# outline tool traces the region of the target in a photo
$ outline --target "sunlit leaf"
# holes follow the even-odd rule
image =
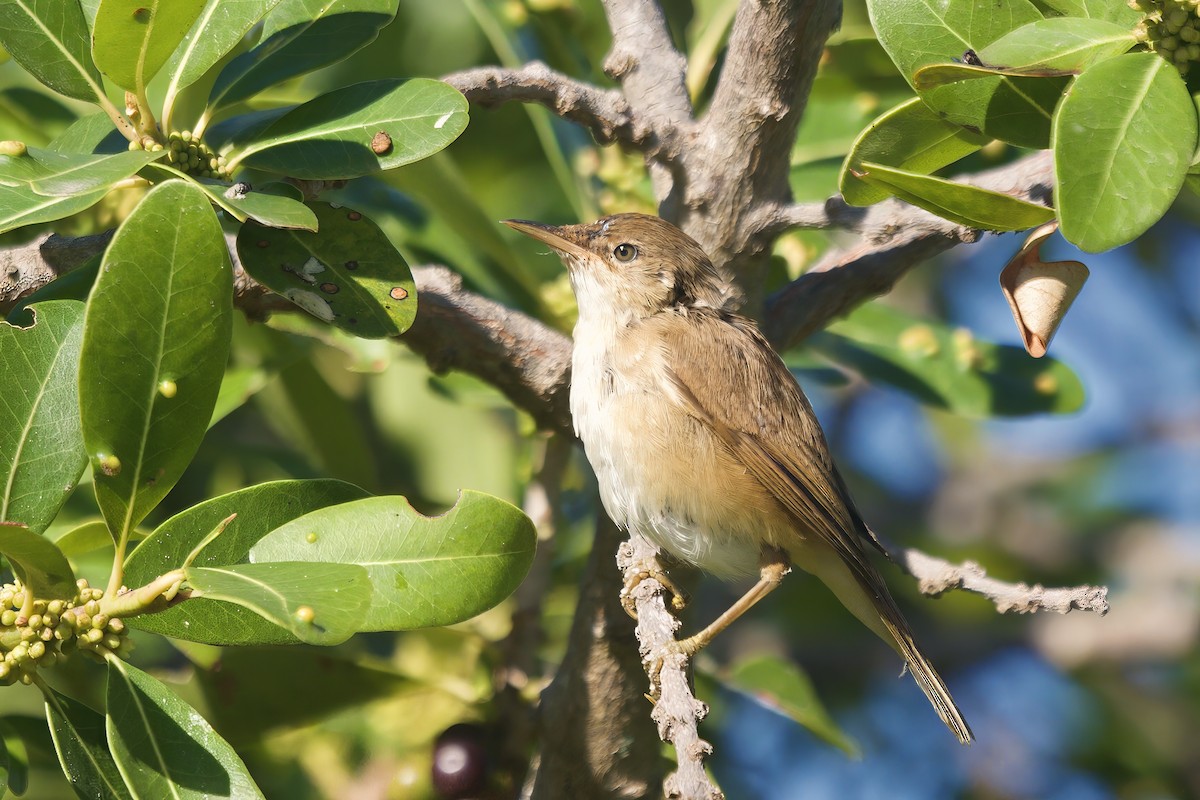
[[[165,157],[165,152],[129,151],[111,154],[93,154],[69,153],[29,148],[26,154],[18,157],[0,155],[0,183],[9,186],[27,186],[41,196],[67,196],[83,194],[108,187],[134,174],[148,163]]]
[[[356,335],[369,338],[399,335],[411,325],[416,313],[416,287],[406,262],[379,227],[360,213],[349,208],[314,202],[309,204],[318,221],[318,232],[292,231],[247,224],[238,232],[237,249],[243,267],[259,282],[288,299],[312,315]]]
[[[63,772],[79,797],[100,800],[131,800],[132,796],[126,787],[109,750],[105,728],[105,717],[85,705],[44,686],[46,714],[50,730]]]
[[[35,597],[49,599],[68,599],[74,596],[78,590],[74,573],[67,559],[54,543],[18,523],[0,522],[0,552],[6,559],[16,575],[32,592]]]
[[[368,81],[326,93],[286,113],[255,138],[233,161],[253,168],[305,179],[347,179],[402,166],[442,150],[460,135],[467,125],[467,103],[462,94],[448,84],[428,79]]]
[[[135,667],[116,658],[109,658],[108,665],[106,730],[113,758],[125,782],[136,797],[193,800],[261,798],[261,794],[240,758],[224,739],[219,736],[197,711],[180,699],[160,682]]]
[[[356,564],[334,563],[274,562],[267,563],[230,565],[225,567],[189,567],[185,572],[187,582],[200,597],[235,604],[252,611],[264,619],[288,631],[299,640],[310,644],[329,645],[340,643],[359,631],[363,624],[372,592],[366,569]]]
[[[121,87],[142,94],[146,86],[176,49],[203,9],[206,0],[101,0],[93,28],[93,56],[99,69]]]
[[[80,368],[80,398],[85,446],[93,462],[97,502],[115,538],[129,532],[171,489],[191,459],[207,427],[226,362],[231,333],[232,273],[224,237],[205,194],[185,181],[167,181],[154,188],[121,225],[108,248],[87,308]]]
[[[204,548],[193,563],[196,567],[218,567],[245,562],[252,546],[269,531],[315,509],[365,497],[365,491],[346,483],[328,480],[270,482],[220,496],[193,506],[163,523],[135,550],[126,565],[126,583],[132,586],[141,585],[166,572],[180,567],[189,553],[216,526],[231,514],[238,515],[214,541]],[[248,644],[295,643],[296,639],[284,630],[246,609],[229,604],[198,598],[152,615],[143,615],[129,620],[134,627],[179,638],[214,644]]]
[[[1056,194],[1063,236],[1083,250],[1096,253],[1134,240],[1162,217],[1179,192],[1197,145],[1197,112],[1183,79],[1174,67],[1154,53],[1130,53],[1096,64],[1077,78],[1056,116],[1054,131]]]
[[[989,139],[974,134],[959,126],[946,122],[918,98],[913,98],[877,118],[858,136],[844,162],[839,178],[839,187],[846,202],[852,205],[869,205],[887,198],[891,193],[856,178],[852,171],[862,169],[863,162],[872,162],[916,173],[927,174],[942,168],[979,149]]]
[[[83,305],[72,301],[52,301],[34,306],[35,324],[26,330],[0,322],[0,372],[4,377],[4,389],[0,398],[0,520],[24,523],[34,535],[43,533],[74,488],[86,464],[78,410],[78,364],[83,332]]]
[[[172,54],[167,66],[168,83],[166,91],[168,107],[180,90],[196,81],[215,65],[238,44],[249,30],[281,0],[208,0],[178,48]]]
[[[359,563],[367,568],[374,591],[362,630],[397,630],[449,624],[471,617],[499,603],[519,585],[531,563],[536,539],[532,523],[519,509],[499,499],[473,491],[463,491],[456,505],[440,516],[426,517],[417,512],[401,497],[374,497],[322,509],[291,521],[264,537],[251,550],[251,560],[257,563],[276,561],[301,561]]]
[[[993,0],[984,12],[975,0],[952,0],[932,5],[923,0],[868,0],[868,8],[879,39],[900,70],[911,83],[920,67],[959,60],[967,50],[978,51],[1020,26],[1043,18],[1030,0]],[[1030,147],[1047,147],[1052,114],[1067,79],[1019,78],[998,75],[923,91],[920,96],[936,111],[943,114],[947,120],[995,138]]]
[[[1004,36],[980,50],[978,56],[986,64],[1018,69],[1040,67],[1080,71],[1094,63],[1127,52],[1136,42],[1131,28],[1104,20],[1084,18],[1058,17],[1029,23]]]
[[[56,91],[76,99],[94,101],[104,96],[99,74],[92,60],[90,38],[86,22],[77,0],[3,0],[0,4],[0,42],[13,58],[40,81]]]
[[[1054,218],[1054,210],[1001,193],[977,187],[866,162],[862,164],[862,172],[856,177],[874,186],[884,189],[906,201],[949,220],[975,228],[996,231],[1021,230],[1034,227]]]
[[[221,71],[210,97],[210,106],[215,109],[241,101],[275,84],[344,59],[376,38],[380,29],[394,18],[400,0],[282,0],[266,17],[261,43],[251,51],[237,57]]]

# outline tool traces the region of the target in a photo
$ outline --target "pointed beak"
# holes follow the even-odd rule
[[[566,226],[558,227],[526,220],[509,219],[501,221],[509,227],[546,244],[562,254],[571,255],[582,258],[587,258],[591,256],[590,251],[582,245],[580,239],[573,229],[578,226]]]

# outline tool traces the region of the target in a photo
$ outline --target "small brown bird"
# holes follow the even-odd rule
[[[505,224],[550,246],[564,259],[578,303],[570,402],[574,425],[594,469],[606,511],[623,528],[641,534],[677,558],[724,578],[760,572],[760,582],[714,623],[679,645],[684,652],[693,653],[775,587],[793,563],[821,579],[850,611],[899,653],[941,718],[964,744],[973,736],[942,679],[917,648],[908,625],[867,555],[870,547],[881,547],[854,507],[807,397],[753,322],[732,312],[728,285],[699,245],[675,226],[653,216],[621,213],[590,224],[557,227],[513,219]]]

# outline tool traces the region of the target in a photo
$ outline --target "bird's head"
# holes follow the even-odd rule
[[[579,307],[581,320],[591,317],[639,319],[672,307],[693,308],[725,308],[730,298],[729,286],[699,244],[677,227],[657,217],[641,214],[628,213],[604,217],[591,224],[557,226],[522,220],[505,220],[505,224],[548,245],[559,253],[566,265]]]

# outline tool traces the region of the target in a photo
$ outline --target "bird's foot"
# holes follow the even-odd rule
[[[688,595],[676,586],[665,572],[656,568],[640,570],[627,578],[620,594],[620,601],[627,614],[635,620],[638,620],[634,591],[642,582],[648,579],[653,579],[660,583],[672,596],[666,606],[676,614],[685,608],[689,600]]]

